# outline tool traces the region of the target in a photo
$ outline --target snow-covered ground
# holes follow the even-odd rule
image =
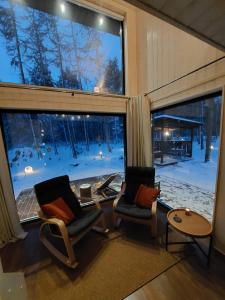
[[[213,211],[216,182],[218,158],[219,145],[218,140],[212,144],[211,158],[209,162],[204,162],[205,150],[200,150],[200,147],[197,142],[193,142],[193,156],[191,160],[176,163],[177,164],[160,167],[156,165],[156,180],[161,181],[161,186],[163,202],[174,208],[183,206],[184,207],[188,207],[205,215],[207,218],[212,219]]]
[[[8,154],[15,196],[17,198],[20,192],[25,189],[33,187],[34,184],[49,179],[53,177],[68,174],[71,180],[80,179],[95,176],[100,176],[117,172],[124,172],[124,148],[122,144],[110,144],[112,150],[110,153],[106,144],[90,144],[90,151],[83,150],[85,145],[81,145],[77,148],[80,152],[77,159],[72,157],[71,149],[67,146],[58,146],[59,155],[55,155],[53,149],[49,144],[42,148],[43,158],[39,160],[37,153],[34,149],[27,147],[10,150]],[[29,174],[25,174],[25,168],[29,166],[32,167],[33,172]],[[17,160],[13,162],[13,158],[15,158],[16,151],[20,151],[21,154]]]

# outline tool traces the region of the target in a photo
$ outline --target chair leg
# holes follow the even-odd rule
[[[99,224],[101,225],[99,226],[93,226],[93,229],[96,231],[107,235],[109,231],[109,229],[107,227],[105,219],[104,214],[102,214],[98,223]]]
[[[68,237],[67,237],[63,235],[62,236],[67,252],[68,256],[66,256],[59,251],[46,237],[43,228],[44,230],[44,226],[48,224],[44,223],[43,223],[40,228],[40,239],[47,249],[63,263],[69,267],[72,268],[76,268],[78,264],[76,260],[76,259],[73,247],[71,242]]]
[[[157,218],[155,217],[153,217],[151,221],[151,225],[150,223],[151,227],[151,233],[152,237],[156,238],[155,237],[157,236]]]
[[[122,219],[119,217],[114,213],[114,226],[117,230],[119,228],[121,223]]]

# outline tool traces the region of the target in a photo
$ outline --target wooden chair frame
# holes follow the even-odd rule
[[[107,234],[109,230],[107,229],[105,219],[103,213],[88,227],[79,234],[77,236],[69,237],[66,225],[62,220],[53,217],[49,218],[40,210],[38,213],[38,215],[43,222],[40,228],[40,234],[39,232],[40,239],[47,249],[63,263],[67,266],[71,268],[76,268],[78,264],[73,247],[73,245],[79,241],[84,235],[92,229],[104,234]],[[67,256],[58,250],[47,238],[44,231],[44,226],[56,225],[61,235],[50,233],[54,236],[63,240],[67,252]],[[102,209],[98,201],[93,201],[98,209]],[[99,222],[101,226],[96,226]],[[92,200],[94,199],[89,199]]]
[[[152,237],[156,237],[157,235],[157,200],[153,202],[152,207],[150,210],[151,212],[151,216],[150,218],[146,220],[135,217],[128,216],[124,214],[120,213],[116,211],[115,210],[119,201],[124,194],[125,192],[126,187],[126,183],[124,181],[122,184],[121,190],[117,197],[114,201],[113,205],[114,211],[113,209],[114,219],[114,223],[116,228],[118,228],[122,219],[136,223],[138,223],[148,225],[150,226],[151,233]],[[158,187],[160,190],[160,183],[155,183],[155,187]]]

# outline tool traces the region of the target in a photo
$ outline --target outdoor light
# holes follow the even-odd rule
[[[97,86],[95,87],[94,88],[94,92],[99,93],[100,92],[100,88]]]
[[[212,146],[211,144],[210,149],[213,150],[214,148],[213,144]]]
[[[44,135],[44,133],[41,133],[42,138]]]
[[[99,24],[101,27],[104,23],[104,21],[103,17],[100,17],[99,20]]]
[[[60,4],[61,12],[64,13],[65,13],[65,4],[63,3]]]
[[[164,134],[165,136],[169,136],[170,135],[169,131],[165,131]]]
[[[44,129],[43,129],[40,131],[44,133]]]
[[[99,152],[100,159],[104,158],[103,157],[103,153],[104,152],[100,151]]]
[[[31,166],[27,166],[27,168],[26,166],[24,170],[25,174],[32,174],[33,172],[33,168]]]

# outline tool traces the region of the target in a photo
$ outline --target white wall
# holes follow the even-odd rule
[[[137,15],[137,36],[138,78],[138,93],[144,93],[160,87],[208,63],[225,55],[224,53],[171,25],[145,12],[138,10]],[[159,108],[171,104],[177,103],[219,90],[222,90],[225,84],[225,59],[224,59],[188,76],[153,93],[149,94],[149,99],[151,103],[151,109]],[[215,247],[225,254],[225,156],[225,104],[223,110],[221,138],[221,151],[219,163],[217,193],[215,209]]]

